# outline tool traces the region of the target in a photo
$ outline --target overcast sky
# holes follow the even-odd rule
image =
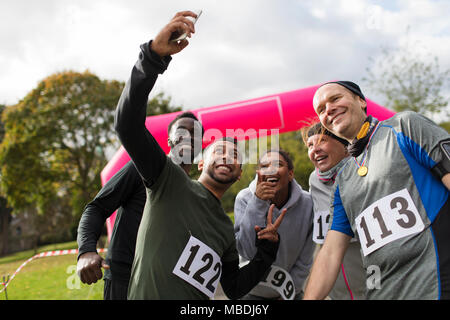
[[[202,9],[203,13],[196,26],[196,31],[186,49],[174,57],[167,71],[160,77],[152,94],[162,91],[172,96],[173,103],[188,109],[218,105],[306,87],[334,79],[345,79],[360,83],[369,64],[369,56],[375,57],[380,54],[380,46],[396,46],[406,41],[406,29],[410,27],[409,37],[438,57],[441,69],[450,69],[450,0],[257,0],[166,0],[162,1],[150,0],[1,0],[0,5],[0,103],[15,104],[36,86],[38,82],[53,73],[66,70],[83,71],[87,69],[104,79],[127,80],[139,52],[139,45],[153,38],[178,10]],[[380,103],[366,87],[362,86],[363,92],[370,98]]]

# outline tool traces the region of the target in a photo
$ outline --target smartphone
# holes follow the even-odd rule
[[[187,37],[187,33],[185,33],[181,34],[180,32],[176,31],[177,32],[173,32],[169,40],[173,42],[176,42],[184,39]],[[199,18],[202,12],[202,10],[198,10],[200,11],[195,11],[193,12],[197,14],[197,18],[194,18],[190,16],[186,17],[186,18],[190,20],[195,24],[196,22]]]
[[[448,140],[444,141],[440,143],[441,148],[444,153],[444,154],[447,158],[447,160],[450,160],[450,141]]]

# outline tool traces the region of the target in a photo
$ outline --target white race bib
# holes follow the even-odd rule
[[[329,210],[325,210],[327,211],[314,212],[313,237],[313,241],[318,244],[323,244],[325,240],[327,233],[329,229],[330,219],[330,214]],[[354,237],[353,237],[350,242],[355,242],[358,240]]]
[[[313,241],[318,244],[323,244],[325,238],[328,231],[330,219],[330,214],[329,209],[325,211],[315,212],[314,215],[313,236]]]
[[[192,236],[191,236],[178,261],[172,272],[211,298],[213,298],[219,281],[222,269],[221,259],[216,253],[215,251],[201,241]]]
[[[414,203],[407,189],[403,189],[399,191],[382,198],[372,204],[356,217],[355,222],[361,245],[364,256],[395,240],[420,232],[424,229],[424,224]]]
[[[277,291],[281,296],[285,300],[293,300],[295,296],[295,287],[291,277],[289,273],[285,270],[280,267],[276,266],[271,266],[267,276],[258,284],[269,287]]]

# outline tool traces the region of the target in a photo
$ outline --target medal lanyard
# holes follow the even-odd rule
[[[366,175],[368,170],[366,166],[365,165],[368,148],[372,138],[377,130],[380,123],[381,122],[378,122],[369,139],[366,146],[361,164],[360,165],[354,156],[353,158],[355,162],[358,167],[358,173],[360,176],[364,176]]]

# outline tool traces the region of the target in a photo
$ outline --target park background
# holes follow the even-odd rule
[[[449,131],[450,61],[450,23],[445,13],[450,12],[450,2],[435,0],[387,1],[367,0],[273,1],[267,0],[225,1],[90,1],[52,0],[30,1],[17,0],[0,2],[0,166],[0,284],[3,276],[11,275],[27,259],[40,252],[76,248],[76,229],[84,207],[101,188],[100,173],[120,145],[113,128],[114,109],[139,51],[139,45],[149,40],[181,9],[203,10],[188,48],[174,57],[168,69],[159,79],[149,98],[148,116],[218,105],[307,87],[335,79],[351,80],[359,84],[368,98],[394,111],[413,110],[431,118]],[[28,263],[7,288],[8,299],[102,299],[102,281],[93,286],[80,285],[75,276],[76,254],[36,259]],[[289,152],[294,160],[296,180],[308,191],[308,177],[313,168],[298,131],[280,135],[280,146]],[[246,187],[254,176],[255,165],[246,164],[242,179],[228,190],[222,201],[226,211],[232,216],[234,199],[238,191]],[[106,228],[98,248],[108,246]],[[192,170],[192,178],[198,177],[198,171]],[[3,291],[0,299],[7,298]]]

